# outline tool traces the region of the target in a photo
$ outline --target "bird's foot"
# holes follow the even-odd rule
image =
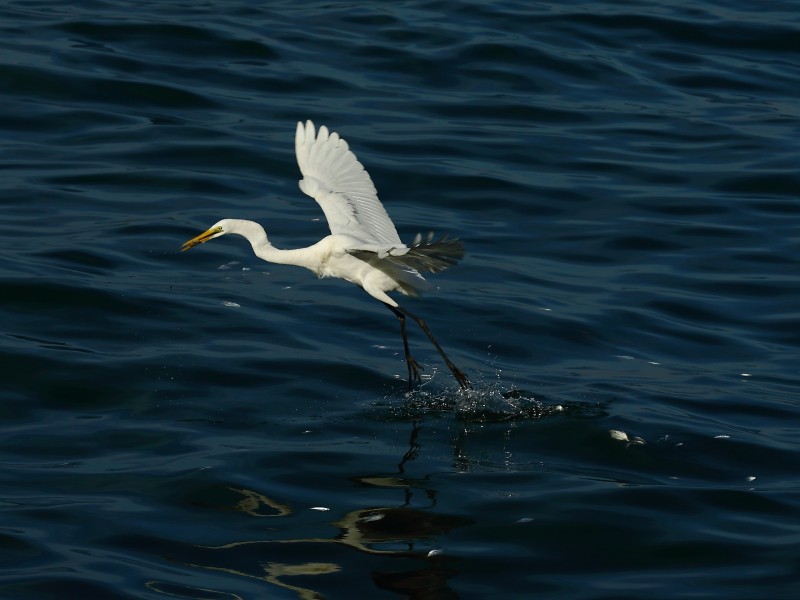
[[[471,384],[465,374],[459,369],[451,364],[447,366],[449,366],[461,389],[464,390],[471,390],[472,388]]]
[[[421,383],[421,376],[420,371],[425,368],[420,364],[409,354],[406,358],[408,369],[408,376],[409,392],[413,389],[414,382]]]

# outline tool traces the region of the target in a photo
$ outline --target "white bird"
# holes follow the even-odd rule
[[[462,389],[471,389],[470,381],[448,358],[423,320],[399,305],[386,292],[397,292],[409,296],[416,296],[430,285],[419,272],[438,272],[456,264],[464,255],[463,243],[459,239],[443,237],[435,241],[431,233],[425,240],[418,234],[411,247],[402,243],[393,223],[379,200],[371,178],[343,139],[323,126],[316,132],[313,122],[297,123],[295,142],[296,158],[303,177],[299,182],[300,189],[318,202],[327,219],[331,234],[308,248],[278,249],[271,244],[262,226],[254,221],[235,219],[223,219],[182,246],[181,252],[225,234],[236,234],[246,238],[250,243],[256,256],[268,262],[306,267],[320,277],[337,277],[361,286],[367,293],[387,306],[399,320],[408,370],[409,390],[420,377],[420,364],[411,356],[405,328],[406,317],[413,319],[432,342]]]

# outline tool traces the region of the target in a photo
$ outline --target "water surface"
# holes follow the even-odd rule
[[[798,291],[800,22],[794,3],[692,2],[566,2],[236,3],[19,1],[0,7],[0,161],[4,218],[0,224],[2,485],[0,595],[5,598],[643,598],[794,598],[800,562],[798,423]],[[464,395],[419,331],[411,330],[411,344],[427,375],[423,386],[408,396],[397,322],[384,307],[350,284],[259,261],[242,240],[224,238],[182,254],[179,245],[223,217],[257,219],[281,248],[309,245],[327,233],[321,210],[298,190],[293,144],[295,122],[308,117],[341,133],[367,167],[403,239],[431,230],[462,237],[469,253],[459,267],[431,277],[436,290],[405,305],[422,316],[477,389]]]

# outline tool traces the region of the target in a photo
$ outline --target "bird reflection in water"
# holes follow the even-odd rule
[[[374,586],[409,597],[456,598],[447,581],[459,572],[453,566],[454,557],[439,550],[433,543],[454,529],[470,524],[471,520],[437,511],[436,490],[430,488],[428,479],[412,479],[403,476],[403,465],[415,458],[419,448],[416,437],[419,431],[416,422],[411,433],[410,448],[401,459],[398,474],[377,474],[355,478],[359,490],[396,490],[403,494],[400,506],[381,506],[351,511],[330,524],[340,530],[334,537],[250,540],[214,546],[198,545],[191,548],[183,559],[174,558],[189,566],[260,580],[291,591],[304,600],[325,598],[327,589],[353,584],[353,577],[366,568]],[[288,505],[256,491],[231,487],[220,487],[214,490],[203,490],[204,500],[194,503],[205,508],[240,512],[251,518],[264,519],[263,523],[276,523],[274,519],[296,516],[297,512]],[[308,578],[326,576],[318,585],[308,585]],[[412,506],[419,492],[424,493],[424,502],[416,507]],[[394,559],[389,569],[385,558],[411,560],[398,564]]]

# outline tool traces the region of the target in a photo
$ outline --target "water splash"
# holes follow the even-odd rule
[[[509,386],[503,382],[499,379],[488,383],[478,381],[472,390],[459,390],[449,389],[430,390],[427,384],[405,394],[405,403],[397,404],[396,398],[387,399],[393,417],[418,419],[427,416],[451,414],[464,423],[496,423],[539,420],[543,418],[563,415],[576,416],[601,416],[607,413],[600,403],[583,402],[553,399],[543,394]]]

